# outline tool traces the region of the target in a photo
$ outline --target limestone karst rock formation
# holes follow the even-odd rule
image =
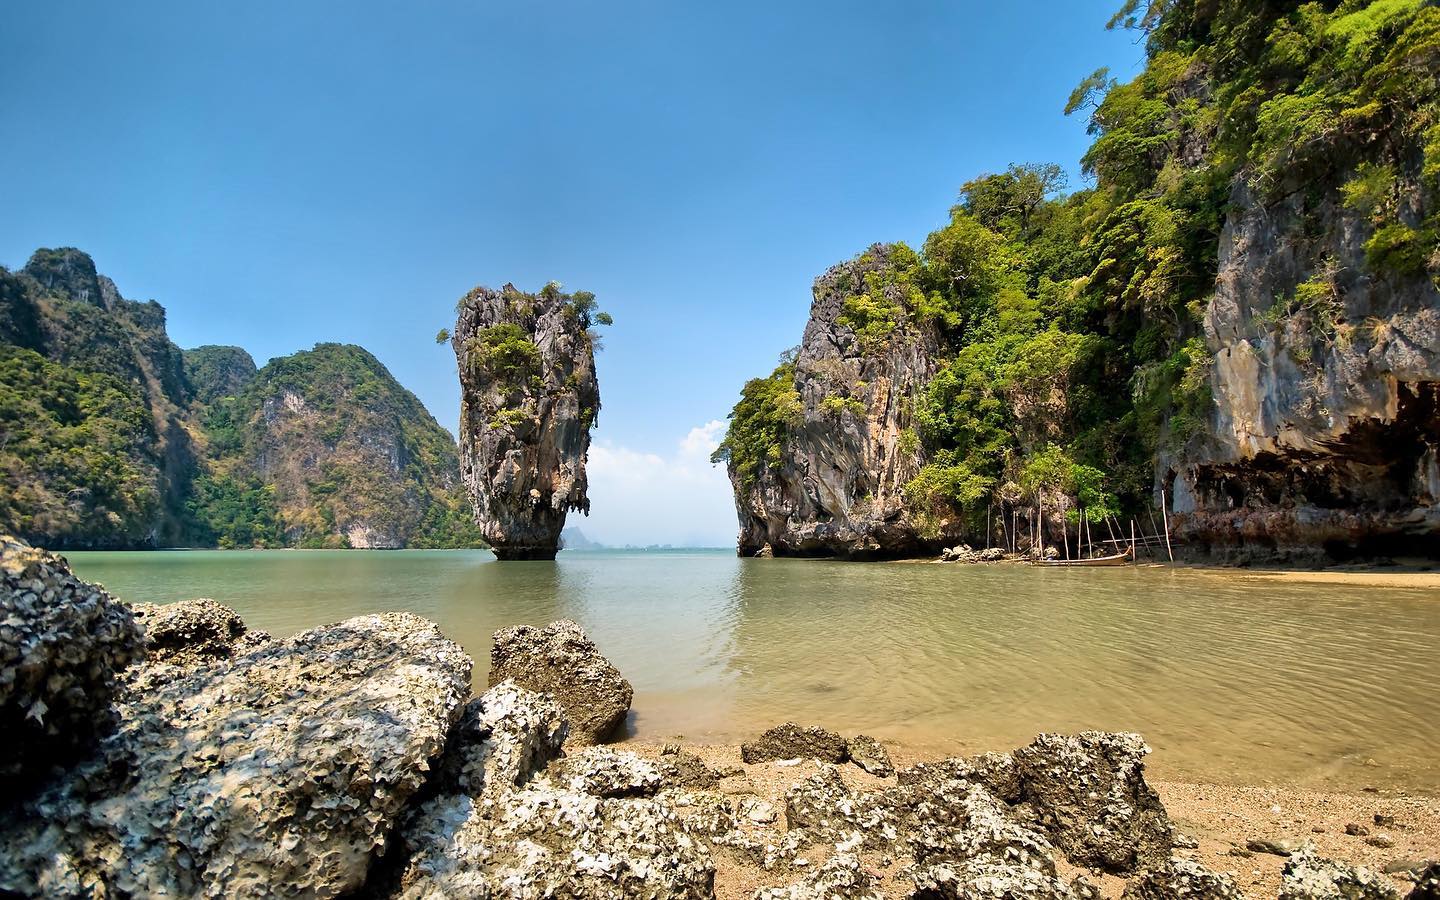
[[[500,559],[553,559],[568,511],[588,512],[586,457],[600,402],[594,363],[595,336],[590,325],[609,322],[604,313],[595,313],[593,296],[585,292],[563,293],[553,283],[535,295],[525,293],[508,284],[498,290],[478,286],[461,299],[451,341],[457,359],[462,390],[460,436],[461,471],[484,536]]]
[[[740,555],[755,556],[769,546],[773,555],[905,556],[935,550],[954,534],[924,537],[905,508],[902,490],[924,462],[903,436],[913,423],[913,399],[935,373],[942,340],[936,327],[915,317],[905,319],[880,351],[843,321],[843,301],[856,286],[892,267],[893,245],[876,245],[860,256],[835,266],[815,280],[810,317],[794,363],[793,384],[800,410],[781,447],[779,463],[752,473],[739,470],[733,457],[726,467],[734,489],[740,528],[738,544]]]
[[[1205,308],[1204,333],[1215,362],[1208,381],[1214,404],[1202,435],[1174,455],[1157,460],[1156,481],[1173,497],[1180,535],[1222,557],[1239,561],[1275,556],[1302,561],[1355,552],[1424,553],[1440,539],[1440,287],[1425,274],[1366,274],[1365,245],[1371,229],[1362,216],[1338,202],[1340,171],[1321,187],[1329,192],[1318,209],[1307,208],[1299,190],[1280,204],[1267,203],[1244,185],[1237,185],[1220,239],[1215,294]],[[1329,321],[1307,309],[1290,316],[1278,330],[1269,318],[1307,281],[1325,283],[1335,298]],[[1415,178],[1399,180],[1401,195],[1420,195]]]

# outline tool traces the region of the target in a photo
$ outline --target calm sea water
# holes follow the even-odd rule
[[[251,625],[279,636],[364,613],[403,608],[433,619],[476,659],[475,683],[484,688],[491,632],[507,624],[578,620],[637,688],[632,734],[645,740],[734,741],[788,718],[895,740],[924,752],[968,752],[1021,745],[1038,732],[1095,728],[1139,731],[1156,750],[1151,766],[1161,776],[1351,789],[1367,785],[1440,790],[1440,597],[1423,590],[1262,581],[1239,572],[1160,568],[1047,570],[1018,566],[952,566],[737,559],[727,551],[643,553],[565,551],[558,562],[496,562],[487,551],[70,553],[77,574],[103,583],[126,600],[160,602],[207,595],[231,606]]]

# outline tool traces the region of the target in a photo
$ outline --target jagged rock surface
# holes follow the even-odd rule
[[[508,679],[527,689],[550,693],[559,701],[569,722],[569,734],[575,744],[599,743],[611,738],[624,722],[633,698],[633,688],[614,665],[603,656],[577,623],[569,620],[558,620],[543,627],[523,626],[501,629],[494,634],[489,682],[492,686]]]
[[[1168,864],[1175,831],[1156,792],[1144,780],[1144,757],[1151,751],[1137,734],[1086,732],[1074,736],[1043,734],[1013,754],[1020,778],[1022,801],[1031,807],[1058,847],[1075,863],[1109,872],[1125,873]]]
[[[1380,876],[1363,867],[1354,867],[1318,856],[1313,845],[1303,848],[1288,859],[1283,870],[1279,900],[1398,900],[1398,892]]]
[[[250,631],[237,612],[211,599],[200,598],[167,604],[136,603],[132,607],[135,617],[145,631],[146,664],[165,663],[195,666],[230,658],[237,652],[264,642],[269,636],[264,632]]]
[[[748,764],[777,760],[808,758],[831,763],[842,763],[848,758],[847,742],[835,732],[813,726],[802,726],[789,722],[769,729],[754,740],[742,744],[741,751],[742,760]]]
[[[360,887],[372,859],[439,754],[469,688],[471,661],[431,623],[411,614],[392,613],[359,617],[265,645],[243,656],[130,694],[118,706],[120,727],[89,757],[22,805],[15,816],[0,824],[0,888],[28,896],[334,896]]]
[[[489,746],[473,751],[452,742],[451,750],[475,758],[524,761],[504,768],[504,777],[470,778],[422,804],[408,820],[401,837],[409,856],[395,894],[408,900],[435,900],[456,896],[601,900],[628,898],[709,898],[713,893],[714,867],[708,852],[674,805],[663,799],[648,797],[615,798],[617,784],[639,781],[647,791],[659,780],[653,765],[626,753],[597,748],[555,770],[558,778],[542,778],[542,768],[559,753],[558,707],[549,699],[506,682],[491,689],[473,705],[475,721],[493,722],[482,741]]]
[[[896,773],[888,752],[880,742],[871,736],[861,734],[849,739],[847,743],[847,754],[850,761],[868,773],[877,777],[888,777]]]
[[[1216,293],[1205,309],[1205,335],[1214,359],[1209,381],[1215,404],[1203,437],[1158,465],[1158,485],[1171,487],[1179,536],[1228,560],[1280,557],[1303,561],[1367,550],[1390,554],[1440,539],[1440,288],[1422,273],[1411,276],[1372,273],[1366,265],[1364,245],[1375,229],[1360,212],[1344,207],[1337,183],[1288,192],[1280,202],[1269,202],[1239,179],[1220,241]],[[1276,308],[1285,309],[1300,282],[1320,275],[1333,286],[1339,308],[1333,321],[1323,321],[1310,309],[1275,317]],[[1402,173],[1396,196],[1420,198],[1416,179]],[[1324,195],[1318,208],[1308,205],[1319,190]]]
[[[237,613],[212,599],[200,598],[161,605],[145,603],[133,604],[132,610],[145,635],[145,660],[125,671],[124,678],[128,690],[142,692],[187,672],[233,658],[258,647],[271,639],[267,632],[249,629]]]
[[[485,538],[500,559],[554,559],[568,511],[589,512],[585,465],[591,430],[601,405],[594,365],[594,340],[572,296],[551,289],[528,295],[508,284],[499,291],[479,286],[462,298],[452,342],[459,368],[462,393],[460,436],[461,472]]]
[[[729,469],[740,523],[738,553],[751,557],[768,544],[776,555],[903,556],[932,552],[955,536],[944,529],[932,538],[922,538],[903,505],[902,490],[922,465],[916,449],[907,449],[901,435],[912,425],[912,401],[935,374],[940,354],[940,337],[934,326],[907,315],[880,347],[866,347],[853,330],[840,322],[845,298],[863,291],[866,274],[887,269],[892,247],[877,244],[860,257],[832,267],[815,281],[810,315],[795,364],[795,383],[803,408],[803,421],[789,430],[778,466],[766,466],[751,485],[744,482],[732,465]],[[852,401],[837,406],[832,398]]]
[[[128,608],[101,587],[76,579],[63,558],[35,548],[12,536],[0,535],[0,732],[7,736],[0,744],[0,787],[10,777],[26,775],[28,782],[51,763],[86,747],[112,720],[110,709],[120,671],[144,653],[142,632]]]
[[[1196,862],[1180,857],[1173,857],[1166,865],[1149,870],[1130,880],[1127,884],[1121,900],[1243,900],[1243,896],[1229,875],[1210,871]]]

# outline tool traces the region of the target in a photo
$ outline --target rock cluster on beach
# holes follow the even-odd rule
[[[143,610],[136,624],[122,603],[72,576],[60,559],[5,540],[0,685],[35,677],[34,659],[72,694],[107,712],[98,734],[70,716],[52,720],[51,736],[74,738],[79,756],[68,764],[11,759],[34,789],[0,801],[0,894],[33,897],[358,896],[415,900],[461,897],[609,899],[713,898],[720,871],[751,872],[756,900],[820,900],[881,897],[1094,900],[1099,878],[1125,878],[1125,900],[1230,900],[1241,896],[1231,879],[1192,860],[1144,771],[1145,743],[1130,733],[1043,734],[1016,751],[917,764],[895,772],[880,742],[786,722],[746,744],[743,767],[720,769],[672,744],[655,755],[573,742],[573,723],[614,719],[613,696],[535,690],[502,676],[479,698],[468,699],[471,660],[432,623],[408,613],[370,614],[277,640],[248,632],[233,612],[210,600]],[[577,685],[612,668],[572,621],[496,635],[506,666],[532,658],[554,686]],[[1394,900],[1399,895],[1383,876],[1326,859],[1307,845],[1289,856],[1280,900]],[[775,803],[738,788],[763,771],[794,772],[794,782]],[[1435,866],[1418,874],[1412,900],[1434,900]],[[13,690],[1,696],[7,717],[34,700]],[[115,670],[148,648],[152,657]],[[50,656],[16,653],[41,644]],[[23,601],[40,589],[46,604]]]

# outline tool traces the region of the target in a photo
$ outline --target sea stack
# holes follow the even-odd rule
[[[595,337],[591,325],[610,323],[608,315],[596,311],[594,296],[581,290],[567,295],[553,282],[534,295],[508,284],[498,290],[477,286],[459,302],[457,323],[451,341],[457,359],[462,390],[459,444],[462,476],[475,508],[476,523],[500,560],[546,560],[554,558],[568,511],[588,512],[586,456],[600,401],[594,363]]]

